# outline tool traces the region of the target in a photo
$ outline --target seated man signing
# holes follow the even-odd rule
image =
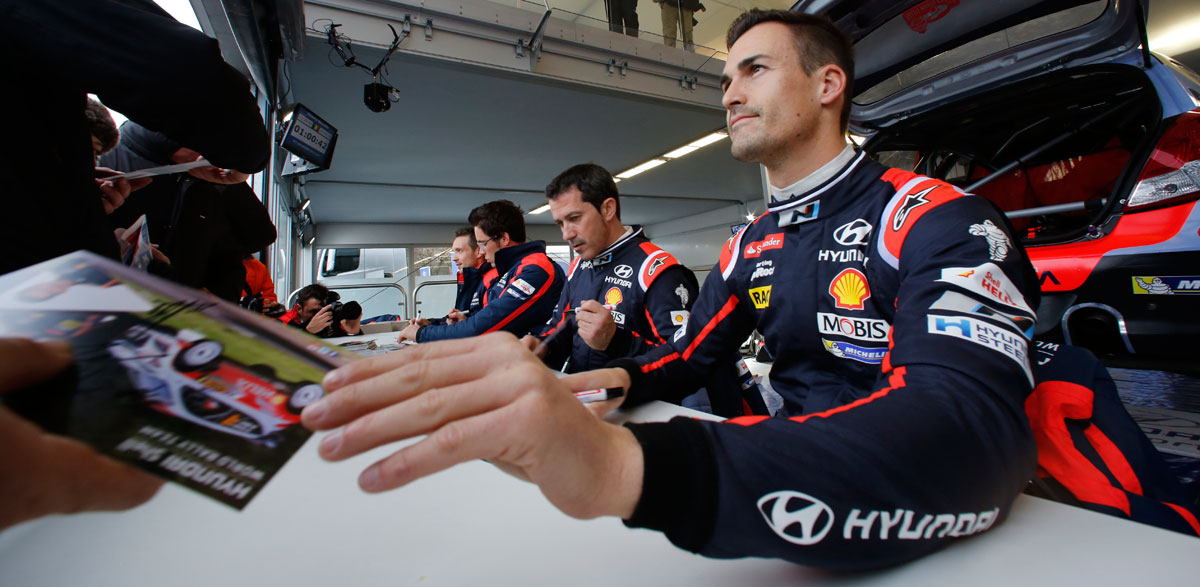
[[[653,244],[645,237],[641,226],[624,226],[621,221],[619,196],[612,176],[603,167],[588,163],[574,166],[561,173],[545,188],[552,216],[562,231],[563,237],[578,255],[568,270],[566,284],[550,323],[534,334],[544,342],[546,364],[554,368],[571,373],[604,367],[613,358],[636,356],[666,343],[686,321],[699,289],[695,276],[669,253]]]
[[[399,341],[410,340],[420,342],[468,337],[500,330],[511,332],[519,336],[543,325],[550,317],[565,281],[562,271],[546,254],[544,241],[525,242],[526,234],[523,211],[507,199],[485,203],[471,211],[469,218],[479,246],[484,252],[486,259],[500,275],[486,291],[482,308],[460,321],[438,325],[411,324],[400,333]]]

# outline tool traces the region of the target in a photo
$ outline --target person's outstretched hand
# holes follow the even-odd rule
[[[640,446],[630,430],[603,422],[582,405],[572,392],[597,387],[628,387],[628,375],[621,369],[604,369],[557,379],[526,346],[509,333],[499,332],[483,336],[424,344],[400,351],[355,362],[329,373],[323,382],[330,395],[304,409],[302,422],[312,430],[335,430],[320,441],[319,454],[327,460],[339,461],[389,443],[428,434],[423,440],[405,447],[365,469],[359,478],[360,488],[373,493],[392,489],[463,462],[483,459],[516,476],[537,484],[552,504],[570,516],[588,518],[604,515],[631,516],[641,493],[643,458]]]

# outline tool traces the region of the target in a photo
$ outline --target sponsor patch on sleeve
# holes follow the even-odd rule
[[[969,234],[976,236],[984,237],[987,241],[989,248],[989,257],[994,261],[1005,261],[1012,246],[1007,234],[997,226],[990,220],[985,220],[981,223],[971,225],[968,230]]]
[[[685,321],[675,332],[672,338],[672,342],[678,341],[686,335],[687,321]]]
[[[670,317],[673,325],[682,327],[686,324],[690,316],[690,312],[685,310],[679,311],[670,311]]]
[[[938,281],[951,284],[999,303],[1022,311],[1031,315],[1034,313],[1019,291],[1001,268],[990,262],[974,267],[956,267],[944,268]]]
[[[1031,315],[1027,315],[999,310],[960,293],[952,291],[947,291],[929,307],[934,310],[946,310],[974,314],[1008,321],[1017,327],[1024,335],[1027,340],[1032,338],[1036,319]]]
[[[880,252],[893,267],[897,266],[903,244],[910,230],[925,213],[947,202],[963,196],[963,193],[952,185],[909,172],[893,169],[884,174],[883,179],[896,187],[897,192],[886,208],[882,219],[883,225],[879,234]]]
[[[527,295],[532,295],[536,291],[534,287],[525,281],[521,279],[517,279],[512,282],[512,286],[522,291]]]
[[[984,321],[965,316],[956,316],[927,314],[928,333],[949,336],[969,341],[994,351],[1014,361],[1021,367],[1031,386],[1033,381],[1029,363],[1027,342],[1022,336],[1007,329]]]

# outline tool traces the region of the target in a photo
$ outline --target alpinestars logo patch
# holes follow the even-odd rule
[[[904,201],[896,211],[893,217],[892,227],[893,231],[900,231],[909,215],[914,209],[931,202],[924,197],[936,188],[931,187],[919,192],[908,195]]]

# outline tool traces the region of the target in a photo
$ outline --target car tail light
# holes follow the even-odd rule
[[[1178,116],[1159,140],[1153,154],[1143,169],[1138,182],[1126,206],[1129,212],[1151,209],[1200,197],[1200,110],[1194,110]]]

